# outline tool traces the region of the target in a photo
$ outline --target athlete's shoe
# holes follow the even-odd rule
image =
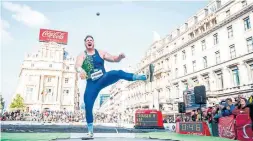
[[[89,138],[93,138],[93,133],[92,132],[88,132],[87,135]]]
[[[147,76],[145,75],[141,75],[135,74],[134,73],[133,78],[134,81],[139,80],[143,80],[143,81],[147,80]]]

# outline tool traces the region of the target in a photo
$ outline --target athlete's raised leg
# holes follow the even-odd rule
[[[111,70],[113,71],[106,72],[103,77],[98,80],[98,84],[101,85],[101,88],[104,88],[108,86],[117,82],[117,81],[121,79],[129,81],[144,80],[146,80],[147,79],[145,75],[139,75],[131,73],[128,73],[124,71],[120,70]]]

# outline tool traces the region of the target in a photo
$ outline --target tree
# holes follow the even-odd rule
[[[10,108],[16,108],[21,109],[25,107],[24,102],[24,100],[20,94],[17,94],[13,101],[12,102],[10,106]]]
[[[5,102],[1,94],[0,95],[0,110],[3,110],[5,105]]]

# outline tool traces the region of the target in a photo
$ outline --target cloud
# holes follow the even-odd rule
[[[13,16],[12,17],[19,22],[20,22],[30,27],[35,27],[35,28],[47,25],[50,23],[49,19],[43,14],[37,11],[30,9],[32,8],[26,5],[22,5],[16,4],[9,2],[4,2],[3,5],[4,8],[9,11],[15,13],[11,15]]]
[[[4,20],[1,19],[0,26],[0,33],[1,31],[0,38],[2,43],[5,44],[6,44],[12,41],[13,39],[10,33],[10,32],[7,31],[8,28],[10,28],[10,26],[8,22]]]

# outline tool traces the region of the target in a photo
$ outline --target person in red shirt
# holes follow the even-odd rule
[[[233,115],[238,116],[236,115],[243,114],[249,114],[249,108],[247,106],[247,100],[244,98],[240,98],[240,101],[237,107],[232,111]]]
[[[176,122],[181,122],[181,117],[179,115],[176,119]]]

